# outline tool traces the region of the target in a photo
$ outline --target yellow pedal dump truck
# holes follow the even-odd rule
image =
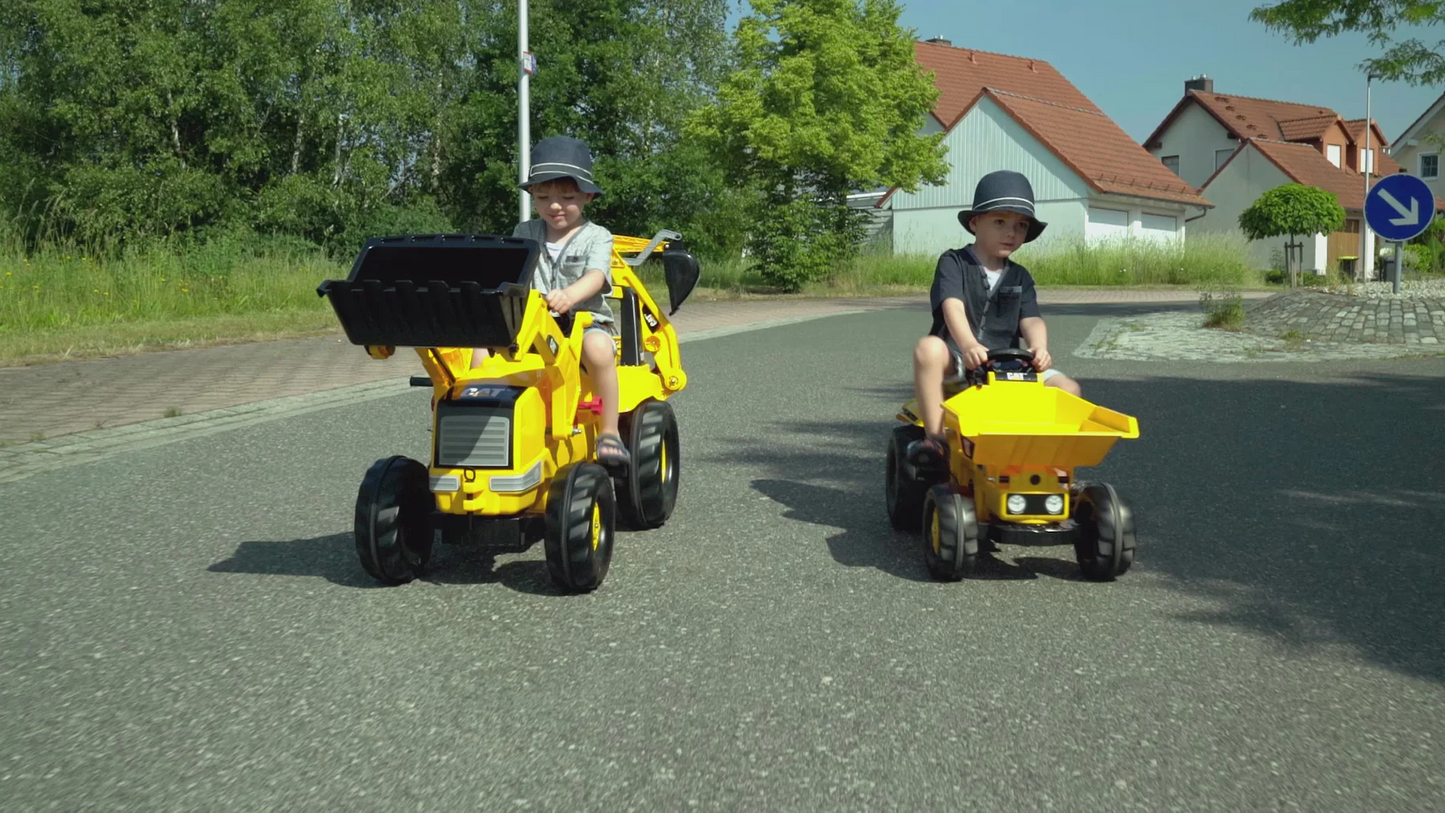
[[[678,491],[681,459],[678,427],[669,399],[686,387],[676,333],[668,320],[695,287],[701,270],[677,233],[662,231],[651,240],[615,236],[610,301],[616,322],[620,433],[633,459],[626,473],[614,477],[596,461],[601,405],[587,372],[580,365],[583,332],[591,322],[591,313],[553,315],[530,281],[541,246],[534,240],[496,235],[414,235],[369,239],[354,263],[348,279],[323,281],[317,293],[328,299],[349,339],[375,358],[389,358],[397,347],[414,347],[428,375],[411,379],[411,384],[432,387],[432,445],[429,465],[400,455],[378,460],[363,476],[355,506],[355,542],[363,569],[382,583],[400,584],[424,573],[437,537],[450,544],[479,540],[526,545],[543,539],[549,576],[563,591],[584,592],[599,588],[612,562],[615,528],[659,528],[671,515]],[[655,255],[662,261],[670,302],[665,314],[634,269]],[[474,366],[474,348],[487,352]]]
[[[1075,468],[1099,465],[1117,440],[1138,438],[1138,420],[1044,384],[1025,349],[992,350],[986,362],[947,388],[943,408],[948,457],[946,470],[923,471],[908,461],[907,446],[924,435],[915,400],[907,402],[897,417],[904,423],[891,432],[886,461],[886,505],[893,527],[923,534],[926,567],[934,578],[952,582],[976,572],[981,544],[1073,544],[1078,564],[1088,579],[1108,581],[1127,571],[1135,558],[1134,514],[1109,483],[1074,482]]]

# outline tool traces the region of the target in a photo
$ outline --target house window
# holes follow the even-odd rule
[[[1172,172],[1177,175],[1179,174],[1179,155],[1172,155],[1170,156],[1165,156],[1161,159],[1164,166]]]
[[[1439,173],[1438,170],[1438,154],[1430,153],[1432,154],[1421,154],[1419,172],[1421,178],[1437,178]]]
[[[1215,170],[1217,171],[1227,161],[1234,151],[1233,149],[1224,149],[1215,151]]]
[[[1374,169],[1373,164],[1374,149],[1369,149],[1361,148],[1359,152],[1360,154],[1360,164],[1362,167],[1362,172],[1373,173]]]
[[[1341,167],[1342,155],[1342,149],[1340,145],[1331,144],[1326,146],[1327,152],[1327,158],[1335,167]]]

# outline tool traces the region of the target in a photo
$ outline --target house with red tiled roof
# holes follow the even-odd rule
[[[1442,180],[1441,165],[1442,147],[1445,147],[1445,94],[1441,94],[1393,143],[1390,150],[1391,156],[1409,172],[1424,181],[1434,190],[1437,197],[1445,196],[1445,180]]]
[[[1211,204],[1198,191],[1166,169],[1051,65],[1042,60],[956,47],[946,40],[934,39],[915,43],[915,59],[932,76],[941,94],[923,132],[944,132],[950,170],[943,184],[912,191],[889,189],[874,206],[889,211],[893,252],[935,254],[971,241],[958,223],[956,213],[970,205],[977,180],[989,172],[1006,168],[1024,173],[1033,185],[1039,218],[1050,225],[1040,243],[1062,239],[1095,240],[1126,236],[1163,240],[1183,240],[1186,221],[1206,211]]]
[[[1366,171],[1373,179],[1402,169],[1383,149],[1388,143],[1377,122],[1345,118],[1331,108],[1215,92],[1212,79],[1201,76],[1186,81],[1184,95],[1142,145],[1185,183],[1196,185],[1216,207],[1192,225],[1192,234],[1238,230],[1238,215],[1263,193],[1283,183],[1302,183],[1334,191],[1347,213],[1344,229],[1331,235],[1305,239],[1302,251],[1303,267],[1321,273],[1332,267],[1355,267],[1363,253],[1365,274],[1373,274],[1374,234],[1366,227],[1363,245],[1361,231]],[[1257,241],[1252,252],[1256,266],[1265,269],[1284,263],[1286,237],[1275,241]]]

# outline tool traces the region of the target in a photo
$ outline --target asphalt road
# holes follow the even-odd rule
[[[1140,546],[1136,568],[1112,585],[1081,582],[1067,548],[1006,548],[982,578],[951,585],[928,581],[917,538],[892,533],[883,510],[882,454],[895,409],[907,396],[910,346],[927,315],[847,315],[683,345],[692,386],[675,402],[683,429],[684,483],[674,520],[657,532],[623,535],[608,581],[591,597],[559,597],[548,587],[540,548],[498,555],[441,547],[429,582],[375,588],[357,564],[349,530],[356,485],[372,460],[398,452],[426,458],[426,393],[422,391],[199,438],[0,486],[0,808],[7,810],[1109,810],[1439,810],[1445,790],[1445,453],[1445,363],[1149,365],[1072,359],[1068,353],[1109,307],[1054,308],[1050,313],[1057,364],[1083,381],[1087,398],[1140,417],[1142,438],[1121,443],[1091,478],[1111,481],[1136,510]]]

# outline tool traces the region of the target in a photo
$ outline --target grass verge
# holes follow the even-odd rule
[[[26,255],[17,240],[0,233],[0,366],[166,349],[312,335],[338,331],[334,314],[314,290],[323,279],[345,277],[350,267],[298,242],[263,242],[252,236],[219,237],[199,246],[167,242],[101,259],[79,246],[50,245]],[[1263,279],[1245,265],[1244,243],[1224,237],[1203,237],[1172,246],[1134,239],[1095,247],[1064,240],[1023,248],[1017,256],[1041,286],[1206,286],[1261,287]],[[937,256],[865,254],[839,269],[831,278],[808,285],[798,296],[880,296],[925,293],[931,283]],[[778,296],[747,259],[702,260],[703,275],[693,301]],[[661,263],[643,265],[642,278],[656,292],[663,291]]]

